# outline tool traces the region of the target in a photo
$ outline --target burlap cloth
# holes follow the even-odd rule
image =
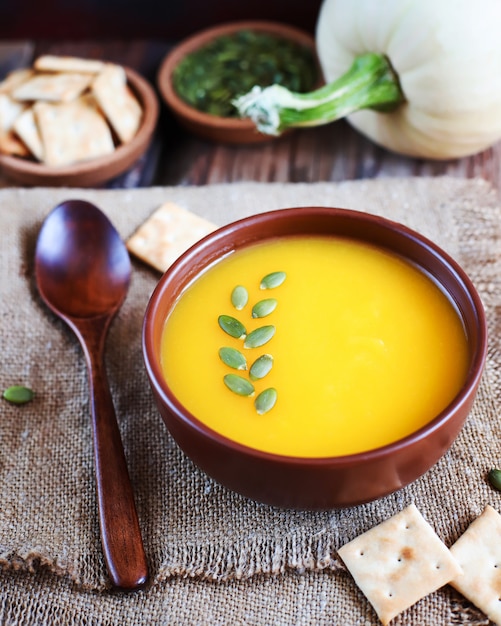
[[[377,624],[376,616],[336,557],[336,548],[414,502],[448,546],[489,503],[501,511],[501,495],[487,484],[486,471],[501,461],[500,397],[501,277],[501,210],[497,195],[484,181],[422,178],[311,184],[276,184],[242,183],[195,188],[185,187],[126,190],[0,189],[1,243],[0,351],[1,356],[0,387],[24,383],[36,391],[35,401],[21,407],[0,402],[0,624]],[[269,209],[308,205],[340,206],[381,214],[406,224],[432,238],[462,264],[478,288],[486,308],[490,334],[489,358],[477,400],[460,436],[442,460],[416,483],[375,503],[344,510],[319,512],[284,511],[250,501],[221,487],[194,466],[173,443],[154,406],[142,361],[140,338],[143,313],[159,274],[135,261],[130,292],[108,336],[107,364],[152,574],[152,587],[128,596],[110,592],[100,546],[94,480],[86,370],[81,350],[73,336],[42,304],[33,281],[33,254],[36,237],[44,216],[61,200],[77,197],[93,201],[107,213],[125,239],[162,202],[170,200],[221,225],[233,219]],[[483,616],[450,587],[442,588],[396,618],[394,624],[487,624]]]

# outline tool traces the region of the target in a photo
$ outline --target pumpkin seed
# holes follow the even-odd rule
[[[264,317],[272,313],[275,309],[278,303],[278,301],[274,298],[270,298],[261,300],[254,305],[252,309],[252,318],[259,318]]]
[[[231,301],[234,307],[238,310],[242,310],[246,305],[248,301],[248,293],[246,288],[242,285],[238,285],[232,290],[231,297]]]
[[[255,399],[254,403],[257,413],[261,415],[267,412],[273,408],[276,403],[277,399],[277,393],[276,389],[272,388],[268,388],[261,392]]]
[[[268,274],[262,278],[260,285],[260,289],[272,289],[277,287],[281,285],[285,281],[286,277],[286,273],[282,271],[277,271]]]
[[[250,368],[249,373],[251,379],[254,380],[262,379],[269,373],[273,366],[273,359],[272,355],[268,354],[264,354],[259,357],[254,362]]]
[[[499,469],[494,468],[489,471],[488,478],[490,483],[493,487],[499,491],[501,491],[501,470]]]
[[[231,336],[238,339],[245,337],[246,333],[246,329],[242,323],[234,317],[226,315],[219,315],[218,322],[223,331],[224,331]]]
[[[30,389],[23,386],[19,386],[15,385],[8,388],[3,392],[3,398],[11,403],[18,404],[24,404],[32,400],[34,396],[34,392]]]
[[[307,92],[314,88],[315,83],[318,79],[318,72],[314,56],[308,47],[285,38],[246,28],[234,33],[219,36],[187,55],[177,64],[172,77],[173,86],[178,95],[190,105],[203,112],[218,116],[235,118],[239,117],[238,111],[232,103],[235,97],[248,92],[256,85],[263,87],[278,83],[294,92]]]
[[[241,376],[234,374],[228,374],[223,377],[224,382],[229,389],[233,392],[239,395],[244,396],[252,396],[254,393],[254,387],[251,382]]]
[[[275,332],[275,326],[271,325],[267,325],[258,328],[250,332],[245,339],[244,344],[244,348],[254,348],[259,347],[265,344],[274,336]]]
[[[230,347],[223,347],[219,349],[219,355],[222,361],[227,365],[232,368],[239,370],[247,370],[247,364],[245,356],[238,350],[234,348]]]

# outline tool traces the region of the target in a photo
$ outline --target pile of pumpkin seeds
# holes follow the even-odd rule
[[[239,117],[237,109],[232,103],[235,98],[248,92],[256,85],[264,87],[274,84],[280,84],[294,92],[306,93],[314,87],[318,79],[318,70],[314,53],[309,47],[280,36],[265,32],[245,29],[232,33],[219,36],[183,58],[176,67],[173,73],[173,85],[176,92],[184,101],[202,112],[223,117]]]
[[[245,325],[236,316],[223,314],[218,317],[219,326],[228,336],[242,341],[242,350],[228,346],[224,346],[219,349],[219,356],[222,362],[230,368],[240,373],[231,372],[225,375],[223,380],[228,389],[238,395],[245,397],[254,397],[256,392],[255,383],[264,379],[272,369],[274,361],[273,356],[268,353],[264,353],[255,358],[249,366],[244,351],[256,349],[266,345],[275,334],[276,327],[272,324],[263,324],[248,333]],[[268,386],[255,397],[254,404],[257,413],[261,415],[269,411],[275,406],[277,399],[277,389]],[[270,297],[259,300],[252,307],[250,313],[252,319],[258,319],[265,318],[275,311],[278,304],[277,298]],[[238,285],[233,288],[230,297],[231,303],[236,311],[243,311],[248,304],[249,299],[248,290],[242,285]],[[260,282],[260,289],[265,290],[274,289],[280,286],[287,278],[284,271],[275,271],[264,276]]]

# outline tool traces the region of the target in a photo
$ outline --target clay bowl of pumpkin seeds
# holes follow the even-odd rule
[[[295,27],[280,23],[257,20],[232,22],[199,31],[176,45],[163,60],[157,76],[157,84],[164,102],[182,126],[203,139],[217,142],[242,144],[269,141],[274,137],[256,131],[255,123],[248,119],[240,119],[231,100],[250,91],[256,84],[263,87],[276,83],[283,84],[293,91],[306,92],[321,84],[321,72],[315,50],[315,43],[312,35]]]
[[[326,207],[300,207],[260,213],[229,224],[207,235],[177,259],[162,276],[152,294],[144,316],[142,343],[144,361],[154,400],[167,429],[182,450],[206,474],[229,489],[258,502],[286,508],[318,510],[353,506],[377,499],[401,489],[430,470],[453,443],[468,416],[482,376],[487,347],[486,321],[481,301],[467,273],[436,244],[411,229],[378,216],[352,210]],[[413,289],[419,285],[438,302],[430,307]],[[429,409],[428,400],[447,388],[447,397]],[[378,266],[398,269],[397,282]],[[419,427],[407,421],[411,413],[420,420]],[[430,334],[422,331],[426,318],[431,323]],[[386,301],[387,282],[395,287]],[[348,405],[340,402],[343,393],[348,392]],[[437,321],[446,313],[445,328]],[[410,329],[410,342],[403,338]]]

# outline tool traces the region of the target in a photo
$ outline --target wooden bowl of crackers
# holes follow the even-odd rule
[[[87,187],[98,186],[128,170],[146,151],[153,135],[158,117],[158,103],[154,90],[144,78],[132,69],[104,61],[74,57],[45,55],[36,59],[32,67],[13,71],[0,84],[0,167],[9,178],[22,185]]]
[[[239,118],[230,102],[232,98],[247,92],[256,84],[264,87],[273,83],[276,76],[280,76],[281,83],[296,91],[305,92],[319,85],[321,81],[321,73],[315,51],[315,41],[310,33],[283,23],[259,20],[230,22],[205,29],[190,36],[174,47],[161,64],[158,74],[157,83],[161,96],[180,124],[190,132],[205,140],[233,144],[250,144],[269,141],[275,138],[257,130],[253,120]],[[264,71],[270,67],[274,67],[273,72]]]

